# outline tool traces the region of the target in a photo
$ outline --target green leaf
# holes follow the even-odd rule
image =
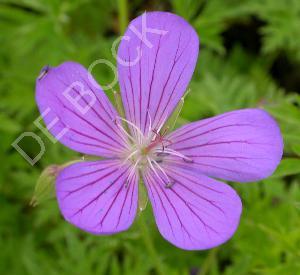
[[[271,176],[275,178],[287,176],[298,174],[300,173],[300,159],[292,158],[286,158],[282,160],[278,167],[276,171],[276,172]]]
[[[0,113],[0,131],[12,133],[20,132],[21,128],[20,124],[16,121],[5,115]]]
[[[292,151],[299,156],[300,156],[300,144],[293,144],[292,147]]]

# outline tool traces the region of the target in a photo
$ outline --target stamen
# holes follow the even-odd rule
[[[144,136],[140,129],[135,125],[131,122],[124,118],[118,116],[117,118],[121,120],[126,122],[126,123],[130,125],[136,130],[139,135],[137,135],[138,140],[139,144],[143,144],[141,142],[143,141],[144,137]]]
[[[184,105],[185,98],[189,93],[191,89],[189,88],[184,95],[180,100],[175,109],[170,115],[168,119],[162,124],[166,125],[164,130],[171,131],[173,130],[175,126],[181,112]]]
[[[170,181],[170,179],[169,178],[165,172],[159,164],[154,160],[153,161],[155,165],[156,163],[156,165],[166,178],[169,183]]]
[[[181,112],[184,104],[185,96],[189,93],[190,89],[188,89],[185,95],[180,99],[180,103],[178,105],[178,110],[176,110],[176,114],[174,115],[176,115],[173,123],[171,127],[170,126],[170,130],[171,132],[174,128]]]
[[[147,138],[149,139],[150,138],[150,134],[152,130],[152,121],[149,110],[148,108],[147,113],[149,120],[148,136]]]
[[[122,125],[118,123],[116,119],[114,120],[113,121],[118,128],[133,142],[135,143],[135,141],[127,132],[123,127]],[[125,145],[127,149],[130,149],[130,147],[128,143],[128,141],[125,136],[121,135],[119,135],[122,139],[124,141],[124,145]]]
[[[155,139],[159,134],[159,133],[164,125],[164,121],[158,128],[159,129],[152,129],[152,121],[150,120],[150,123],[148,133],[147,139],[148,141],[153,139],[153,132],[155,135]],[[150,114],[149,115],[149,120],[150,118],[151,120]],[[166,119],[162,120],[165,121],[165,120]]]
[[[117,120],[114,120],[114,122],[119,128],[120,129],[121,129],[126,136],[134,143],[137,141],[134,139],[133,138],[123,127],[122,125],[117,122]]]
[[[150,160],[150,165],[152,170],[153,170],[156,175],[161,181],[165,186],[165,188],[171,188],[174,184],[175,183],[171,181],[168,176],[163,169],[158,163],[157,161],[153,160],[151,162]],[[156,171],[157,170],[153,167],[152,162],[154,163],[163,174],[167,180],[167,182],[166,184],[158,174]],[[150,159],[148,157],[148,163]]]
[[[195,161],[193,159],[189,158],[183,158],[183,161],[187,163],[192,163]]]
[[[127,188],[131,180],[131,179],[136,171],[135,171],[137,166],[142,158],[140,157],[139,157],[133,166],[132,166],[128,176],[127,180],[125,184],[125,188]]]
[[[155,135],[154,139],[152,136],[151,140],[154,141],[155,140],[158,135],[159,137],[159,133],[156,129],[152,129],[152,133],[156,134]]]
[[[147,160],[150,166],[150,167],[158,178],[161,179],[161,178],[158,174],[155,168],[153,167],[152,163],[153,159],[152,162],[148,156],[147,159]]]
[[[166,117],[163,119],[161,124],[158,128],[157,132],[160,132],[163,127],[165,124],[167,120],[168,116],[164,116]]]
[[[154,151],[161,154],[167,154],[175,156],[182,158],[185,162],[189,163],[193,163],[193,160],[190,158],[172,149],[168,148],[164,148],[164,150],[163,150],[159,148],[158,148]]]
[[[132,152],[122,163],[122,165],[126,163],[130,158],[139,152],[139,150],[136,150]]]
[[[165,150],[161,151],[163,152],[158,152],[156,155],[159,157],[165,157],[170,155],[170,154],[165,152]]]
[[[165,182],[164,181],[157,172],[153,165],[152,166],[152,161],[155,163],[155,161],[153,160],[151,161],[149,157],[147,157],[147,160],[150,166],[150,167],[155,174],[158,179],[165,185]]]
[[[165,183],[165,188],[170,188],[176,183],[174,182],[170,182],[166,184]]]
[[[158,163],[162,163],[163,161],[162,157],[161,159],[157,159],[156,162]]]

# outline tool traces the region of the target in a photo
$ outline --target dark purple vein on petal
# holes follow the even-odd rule
[[[110,164],[110,166],[104,164],[104,163],[98,161],[94,161],[96,162],[91,165],[89,162],[86,162],[86,164],[85,168],[87,168],[104,165],[104,167],[99,169],[84,173],[74,176],[66,177],[62,179],[64,180],[71,180],[79,178],[86,176],[87,176],[101,172],[102,172],[118,165],[117,162],[114,164]],[[85,162],[81,162],[82,165]]]
[[[201,217],[190,208],[192,207],[189,206],[187,201],[174,190],[174,188],[171,188],[167,190],[169,190],[174,193],[175,193],[177,197],[181,199],[182,201],[195,216],[196,216],[206,229],[206,227],[208,228],[217,234],[220,234],[216,230],[204,222]],[[209,203],[215,207],[225,215],[224,210],[219,207],[215,205],[213,201],[211,201],[200,195],[195,192],[189,188],[187,187],[176,179],[176,183],[178,183],[197,196],[203,200]],[[164,188],[159,185],[160,188],[163,193],[165,193]],[[175,180],[175,179],[171,177],[174,182]],[[207,229],[206,231],[209,236]],[[165,195],[168,200],[169,200],[166,195]],[[170,201],[171,205],[173,204]]]
[[[185,54],[187,47],[188,47],[190,42],[191,36],[189,36],[189,38],[184,48],[179,55],[180,56],[177,56],[181,41],[181,32],[179,36],[179,41],[177,47],[174,59],[172,67],[169,74],[166,82],[163,88],[163,93],[162,91],[161,96],[158,105],[156,109],[155,115],[153,119],[154,122],[163,98],[165,94],[165,90],[168,84],[173,71],[177,63],[181,58],[184,52]],[[170,100],[170,96],[168,102],[167,104],[169,104]],[[160,123],[160,120],[159,121]]]
[[[124,138],[125,138],[119,130],[111,126],[99,113],[99,112],[94,109],[94,107],[89,105],[89,104],[83,96],[82,97],[80,93],[75,87],[71,87],[73,88],[71,89],[77,93],[77,95],[81,96],[81,97],[85,104],[91,108],[98,118],[101,121],[112,131],[124,142]],[[95,95],[96,98],[103,110],[106,111],[106,110],[102,104],[99,100],[97,96]],[[68,87],[66,83],[65,85],[64,81],[63,84],[67,87]],[[110,120],[112,120],[111,117],[110,118],[109,116]],[[85,81],[86,85],[89,85],[86,83]],[[88,87],[91,89],[89,86]],[[114,140],[113,137],[112,139]],[[93,91],[92,89],[91,91]]]
[[[131,196],[130,205],[128,213],[128,215],[131,211],[133,203],[133,196],[134,192],[134,188],[133,186]]]
[[[65,190],[62,192],[67,192],[67,195],[62,199],[65,199],[74,193],[82,190],[88,187],[92,186],[98,182],[110,176],[114,173],[118,171],[118,168],[115,169],[103,175],[95,180],[94,180],[75,189],[69,190]]]
[[[271,160],[268,158],[250,157],[240,156],[230,156],[208,155],[187,155],[188,157],[203,158],[214,158],[229,159],[238,160],[236,161],[243,160]]]
[[[195,165],[204,166],[218,169],[231,172],[234,173],[236,173],[240,175],[242,173],[239,171],[235,170],[222,167],[214,165],[206,164],[208,163],[203,163],[196,161],[195,161],[191,164]],[[179,162],[175,160],[168,160],[168,163],[179,164],[177,165],[182,165],[182,162]]]
[[[110,120],[114,120],[115,114],[114,110],[112,108],[107,99],[103,100],[107,103],[106,104],[110,111],[110,114],[105,107],[99,99],[97,95],[95,95],[96,97],[97,102],[98,102]],[[87,85],[90,90],[93,91],[93,90],[89,83],[83,78],[82,77],[83,82]],[[99,88],[99,93],[102,92],[101,88],[100,90]]]
[[[172,66],[170,71],[169,72],[167,79],[163,87],[159,100],[157,105],[156,110],[154,113],[153,121],[155,121],[158,110],[160,106],[165,93],[165,89],[169,82],[171,76],[176,64],[179,59],[177,61],[177,56],[180,45],[181,38],[181,34],[180,32],[179,38],[179,42],[178,42],[176,51]]]
[[[132,104],[133,102],[133,117],[134,121],[131,121],[136,125],[137,125],[136,116],[136,107],[135,109],[136,104],[135,95],[133,86],[132,81],[131,66],[127,66],[129,67],[129,79],[131,88],[131,92],[133,101]],[[129,46],[128,49],[129,64],[131,62],[130,53]]]
[[[120,187],[117,192],[114,196],[114,197],[106,212],[103,217],[102,217],[100,221],[95,227],[99,226],[99,224],[102,228],[103,227],[103,223],[108,215],[117,199],[121,193],[121,192],[124,187],[126,183],[126,179],[123,184],[120,185]]]
[[[230,113],[228,114],[224,114],[219,116],[215,118],[209,119],[209,121],[205,123],[200,124],[196,122],[189,124],[181,128],[169,136],[173,137],[171,138],[176,138],[176,139],[184,135],[190,134],[189,133],[209,125],[215,122],[225,118],[233,114],[234,113]],[[192,127],[192,129],[188,129],[191,127]]]
[[[126,82],[124,81],[122,81],[124,90],[125,97],[127,104],[128,108],[125,108],[125,110],[128,110],[128,114],[125,114],[129,116],[129,120],[132,121],[133,121],[132,117],[131,108],[129,102],[128,95],[128,91],[126,87]],[[121,77],[120,81],[123,80]]]
[[[110,149],[106,147],[96,144],[85,142],[80,141],[72,138],[69,138],[69,140],[80,145],[84,145],[95,148],[96,149],[100,149],[99,148],[109,151],[110,153],[113,152],[116,154],[120,154],[121,152],[122,151],[113,150],[115,149]],[[97,153],[98,155],[98,151],[97,150],[93,153]]]
[[[177,172],[176,170],[169,167],[165,167],[165,169],[169,171],[169,172],[185,179],[191,182],[208,190],[221,194],[222,194],[224,193],[220,191],[215,189],[202,184],[198,182],[191,179],[192,178],[187,177],[182,173]]]
[[[141,129],[142,125],[142,66],[141,61],[142,63],[142,59],[140,56],[139,63],[139,117],[140,117],[139,121],[139,125],[137,125],[142,131],[144,133],[143,129]],[[142,48],[143,44],[142,43],[142,39],[140,42],[140,49],[142,55]]]
[[[146,178],[148,183],[150,184],[147,184],[149,189],[151,189],[151,193],[153,194],[152,185],[155,190],[158,198],[159,198],[160,203],[164,211],[166,218],[167,216],[168,223],[173,235],[175,238],[176,240],[176,236],[173,230],[173,226],[172,226],[170,218],[163,202],[161,197],[159,193],[155,187],[156,183],[155,183],[153,178],[149,173],[149,175],[145,175]],[[157,208],[156,207],[156,211],[158,212],[161,210]],[[151,176],[151,179],[153,180],[150,180],[150,176]],[[154,196],[153,197],[154,199]]]
[[[96,141],[97,143],[96,145],[75,140],[70,137],[68,139],[79,144],[83,144],[93,146],[97,146],[101,148],[106,150],[115,152],[116,153],[120,153],[121,151],[122,150],[117,150],[113,145],[106,142],[102,140],[100,140],[92,136],[90,136],[75,129],[71,128],[71,127],[66,125],[62,120],[60,116],[57,115],[59,119],[59,120],[63,125],[64,127],[68,129],[68,131],[71,131],[86,138]],[[102,144],[109,146],[107,147]]]
[[[177,144],[177,142],[175,146],[178,151],[179,150],[186,150],[198,148],[203,147],[205,147],[217,145],[221,145],[225,144],[226,145],[234,143],[240,144],[257,145],[268,146],[272,146],[272,144],[262,143],[255,142],[251,142],[246,140],[234,140],[230,141],[225,141],[213,142],[209,142],[201,144],[190,146],[177,148],[176,146]]]
[[[155,55],[154,66],[152,71],[152,75],[149,87],[147,102],[147,107],[146,111],[150,110],[149,109],[151,97],[152,91],[152,86],[154,81],[154,77],[156,69],[157,59],[160,49],[160,45],[162,36],[160,33],[159,40],[156,53]],[[148,120],[148,116],[146,116],[144,127],[145,130]]]
[[[208,199],[199,194],[193,190],[191,189],[187,186],[177,179],[174,178],[170,176],[170,178],[184,188],[198,197],[204,201],[205,201],[210,204],[218,210],[223,214],[225,215],[225,213],[222,208],[220,208],[217,204],[216,206],[216,202]],[[170,189],[174,191],[172,188]]]
[[[158,121],[157,125],[159,125],[163,122],[162,121],[164,118],[165,111],[166,111],[172,97],[177,86],[181,79],[186,68],[189,63],[188,61],[183,68],[183,69],[180,73],[178,78],[171,93],[168,98],[167,103],[166,103],[162,113],[161,114]]]
[[[78,213],[82,213],[84,210],[85,209],[100,198],[100,197],[112,187],[124,174],[128,172],[129,168],[128,168],[122,173],[110,184],[102,191],[96,196],[92,199],[86,204],[75,212],[72,216],[73,217],[77,215]]]
[[[169,198],[166,193],[164,189],[164,187],[162,187],[159,183],[157,184],[160,190],[169,203],[173,210],[180,224],[182,232],[183,234],[183,230],[185,231],[190,239],[191,241],[193,237],[194,239],[194,237],[190,235],[190,234],[184,225],[174,205]],[[157,180],[160,181],[160,179]],[[156,174],[155,176],[157,177]]]
[[[114,139],[93,124],[84,118],[79,115],[71,109],[64,105],[62,101],[61,101],[56,95],[57,99],[63,107],[64,108],[70,112],[89,125],[94,129],[100,133],[105,136],[109,139],[113,141],[117,144],[123,148],[123,145]],[[114,145],[108,144],[112,146]],[[101,142],[105,143],[104,141]]]
[[[126,200],[127,202],[128,195],[130,188],[133,190],[132,193],[132,195],[135,187],[136,175],[134,175],[134,177],[130,182],[128,187],[127,188],[122,205],[120,209],[120,213],[119,213],[117,225],[114,227],[117,228],[119,224],[121,219],[121,215],[122,215],[124,208]],[[129,215],[130,213],[132,211],[129,211]],[[131,210],[131,207],[130,208]]]
[[[171,188],[170,190],[174,193],[175,193],[176,196],[181,199],[188,208],[198,219],[203,225],[206,231],[208,236],[209,236],[209,232],[207,231],[207,227],[208,228],[212,231],[218,235],[220,233],[218,232],[212,227],[203,221],[203,219],[189,206],[188,202],[179,195],[175,190]]]
[[[232,124],[219,126],[215,128],[211,129],[208,130],[200,133],[198,133],[192,136],[186,137],[185,138],[180,140],[176,140],[176,144],[178,144],[185,141],[201,136],[205,136],[203,135],[214,132],[221,129],[232,127],[256,127],[250,124],[241,124],[235,123],[237,124]]]

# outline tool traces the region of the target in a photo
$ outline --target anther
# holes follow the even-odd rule
[[[189,158],[182,158],[184,162],[189,163],[193,163],[194,162],[193,159]]]
[[[169,182],[165,184],[165,188],[172,188],[175,183],[176,182]]]
[[[155,155],[158,157],[165,157],[171,155],[168,153],[163,152],[159,152]]]
[[[125,189],[127,189],[129,185],[129,181],[127,180],[124,185]]]
[[[162,158],[158,158],[160,159],[151,160],[151,163],[154,164],[158,163],[158,164],[163,162],[163,159]]]

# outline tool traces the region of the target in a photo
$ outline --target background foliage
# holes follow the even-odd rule
[[[300,95],[300,1],[296,0],[211,0],[127,1],[81,0],[0,0],[0,154],[1,158],[0,175],[0,274],[103,274],[300,274]],[[32,123],[38,116],[34,98],[34,82],[41,68],[46,64],[57,65],[66,60],[75,60],[87,66],[97,58],[106,58],[115,63],[110,51],[112,42],[125,28],[129,20],[147,10],[168,10],[185,17],[196,29],[201,39],[201,53],[180,121],[191,121],[238,108],[261,107],[269,111],[279,122],[284,136],[285,148],[284,159],[274,175],[263,182],[247,184],[233,184],[243,200],[244,210],[239,228],[234,237],[227,243],[210,251],[188,252],[177,249],[162,239],[156,228],[150,206],[138,216],[132,228],[127,232],[113,236],[97,237],[85,234],[62,220],[55,200],[49,200],[33,208],[29,204],[37,178],[43,169],[51,164],[60,164],[80,156],[59,144],[53,145]],[[32,168],[10,145],[23,131],[33,131],[40,135],[46,144],[46,155]],[[105,66],[98,66],[95,76],[103,85],[112,79],[112,72]],[[24,139],[21,145],[24,150],[34,156],[37,149],[31,139]]]

